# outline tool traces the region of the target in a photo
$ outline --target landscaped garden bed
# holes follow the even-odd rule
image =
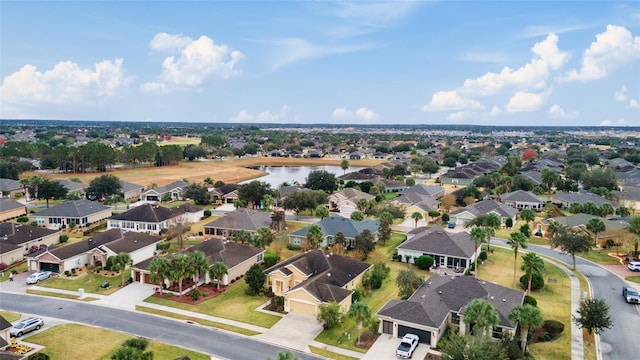
[[[177,295],[177,289],[169,289],[155,292],[151,297],[161,298],[186,304],[195,305],[207,300],[214,298],[225,292],[227,288],[226,286],[222,286],[218,289],[213,283],[208,285],[201,285],[198,289],[194,289],[183,295]],[[171,290],[175,291],[176,293],[172,292]],[[197,296],[193,295],[197,293]]]

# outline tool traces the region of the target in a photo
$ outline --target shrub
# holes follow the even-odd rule
[[[278,260],[278,255],[275,253],[269,252],[264,254],[264,262],[263,264],[265,268],[268,268],[276,264]]]
[[[206,291],[202,293],[203,298],[204,297],[206,297],[210,296],[210,293]]]
[[[486,251],[482,251],[479,255],[478,259],[481,261],[483,261],[487,260],[487,253]]]
[[[19,217],[18,217],[16,221],[20,223],[26,223],[30,220],[29,219],[27,216],[23,215]]]
[[[26,358],[26,360],[50,360],[50,359],[49,355],[42,353],[35,353]]]
[[[502,343],[507,352],[507,358],[510,359],[522,359],[524,358],[524,354],[520,348],[517,339],[508,337],[504,337],[506,338],[503,338]]]
[[[283,296],[276,296],[271,299],[271,300],[268,307],[268,310],[279,312],[284,312],[284,306],[285,300]]]
[[[77,270],[76,268],[72,268],[71,271],[72,274],[75,275]]]
[[[29,224],[34,227],[38,227],[38,225],[37,221],[33,221]]]
[[[301,250],[301,246],[296,244],[292,244],[290,243],[286,245],[288,250],[296,251]]]
[[[69,236],[65,234],[61,235],[60,235],[59,239],[59,243],[65,243],[69,240]]]
[[[69,276],[70,274],[69,270],[65,270],[64,272],[65,276]]]
[[[173,296],[173,293],[169,292],[167,292],[166,294],[165,292],[165,297],[169,298]]]
[[[113,267],[115,263],[115,258],[114,256],[110,256],[109,258],[108,256],[106,263],[104,267],[104,269],[110,271],[110,270],[114,270]]]
[[[361,286],[357,286],[353,291],[352,296],[352,303],[357,302],[355,301],[361,300],[364,296],[363,290]]]
[[[149,341],[145,339],[139,338],[133,338],[126,340],[122,345],[122,346],[127,347],[131,347],[139,350],[144,351],[148,345]]]
[[[526,294],[524,300],[523,304],[525,305],[528,304],[532,306],[537,307],[537,301],[534,297],[527,295]]]
[[[203,215],[206,217],[210,217],[212,214],[211,210],[208,209],[204,211]]]
[[[96,272],[100,272],[102,270],[102,266],[96,266],[95,269]]]
[[[163,252],[168,250],[171,244],[170,242],[164,241],[160,243],[159,242],[156,246],[156,249]]]
[[[443,213],[441,217],[443,222],[448,222],[450,221],[450,217],[448,213]]]
[[[191,300],[195,301],[199,299],[201,295],[199,290],[197,288],[190,293],[190,296]]]
[[[414,263],[419,269],[423,270],[427,270],[432,267],[434,263],[434,259],[431,256],[427,255],[423,255],[414,259]]]
[[[531,287],[531,291],[539,290],[543,288],[544,286],[544,281],[543,277],[540,273],[534,272],[532,278]],[[525,274],[520,277],[520,285],[521,285],[523,289],[527,289],[528,285],[529,275]]]
[[[8,265],[6,263],[2,262],[0,262],[0,271],[3,271],[8,268]]]
[[[557,335],[561,334],[564,330],[564,324],[558,321],[554,320],[545,320],[543,326],[543,327],[547,333],[549,333],[553,335]]]

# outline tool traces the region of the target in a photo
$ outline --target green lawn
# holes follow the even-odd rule
[[[280,317],[256,311],[255,309],[268,300],[262,296],[249,296],[244,293],[248,286],[243,278],[230,286],[225,292],[218,296],[196,305],[191,305],[173,301],[168,298],[149,297],[144,301],[147,302],[181,309],[209,315],[234,320],[259,326],[269,328],[279,321]]]
[[[118,290],[121,283],[121,277],[117,272],[115,276],[106,276],[94,273],[92,274],[84,274],[75,279],[65,278],[64,275],[48,279],[38,284],[38,286],[73,291],[78,291],[79,288],[83,288],[86,293],[91,293],[108,295]],[[111,286],[107,289],[102,289],[100,285],[105,282],[108,282]],[[125,273],[125,280],[127,278]]]
[[[73,295],[69,294],[64,294],[56,292],[48,291],[43,291],[31,289],[27,289],[25,293],[29,294],[45,296],[60,298],[65,299],[80,300],[85,301],[83,302],[88,302],[97,300],[97,298],[91,297],[85,297],[81,299],[79,299],[78,295],[76,294]]]
[[[50,356],[51,359],[73,359],[96,360],[108,360],[124,341],[132,337],[127,334],[79,324],[67,324],[56,326],[25,338],[25,341],[45,346],[41,352]],[[207,360],[211,358],[207,355],[154,341],[150,341],[147,351],[153,351],[155,360],[172,360],[182,356],[187,356],[193,360]]]
[[[6,269],[3,271],[3,275],[4,276],[0,277],[0,282],[8,281],[9,279],[9,271],[13,271],[19,273],[26,272],[27,270],[27,262],[23,262],[13,267],[10,269]]]
[[[595,262],[599,264],[608,265],[620,265],[619,259],[608,255],[609,250],[605,249],[600,249],[596,250],[592,250],[586,253],[581,253],[576,255],[589,260]]]
[[[0,311],[0,316],[4,317],[7,321],[12,322],[19,320],[21,318],[21,314],[7,311]]]
[[[640,283],[640,276],[629,276],[625,277],[625,280],[636,283]]]

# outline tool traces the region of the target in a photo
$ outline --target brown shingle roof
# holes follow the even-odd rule
[[[188,253],[195,251],[202,251],[207,256],[209,264],[212,264],[219,261],[224,263],[228,268],[232,268],[241,263],[255,256],[264,251],[263,249],[238,243],[233,241],[227,241],[217,238],[213,238],[191,247],[183,252]]]

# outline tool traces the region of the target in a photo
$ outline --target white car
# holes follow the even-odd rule
[[[411,358],[414,352],[417,347],[419,342],[419,338],[417,335],[408,333],[403,337],[401,342],[396,351],[396,356],[400,358]]]
[[[42,271],[44,272],[40,272],[34,273],[28,276],[26,280],[26,284],[36,284],[51,277],[52,273],[51,271]]]
[[[640,271],[640,261],[633,261],[628,264],[628,269],[632,271],[636,271],[636,272]]]

